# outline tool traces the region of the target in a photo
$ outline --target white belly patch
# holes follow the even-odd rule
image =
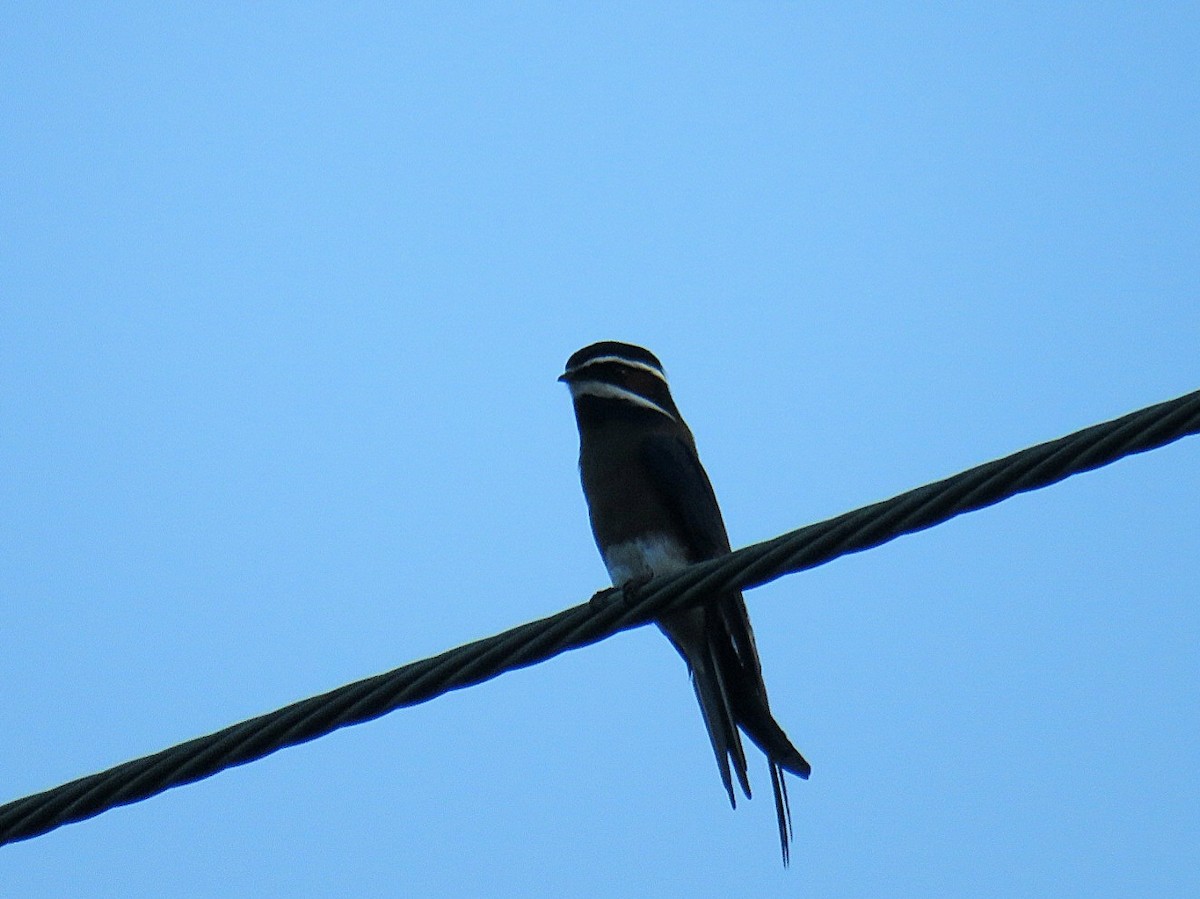
[[[668,535],[659,534],[630,541],[613,546],[602,555],[613,585],[618,586],[634,578],[650,575],[663,575],[677,570],[689,564],[678,542]]]

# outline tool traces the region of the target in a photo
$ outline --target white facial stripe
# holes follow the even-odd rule
[[[653,410],[674,420],[675,416],[654,402],[627,389],[610,384],[596,381],[578,381],[568,384],[573,397],[587,395],[609,399],[616,399]]]
[[[582,365],[577,367],[571,371],[581,371],[593,365],[608,363],[616,363],[650,373],[666,383],[667,379],[664,373],[653,365],[617,356],[603,356],[590,359]]]

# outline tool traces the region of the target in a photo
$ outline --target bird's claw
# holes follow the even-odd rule
[[[627,608],[633,606],[640,598],[641,591],[653,578],[653,574],[643,574],[632,578],[619,586],[602,589],[593,594],[589,601],[589,606],[595,611],[605,608],[615,600],[618,594]]]
[[[593,611],[599,611],[607,607],[613,601],[615,594],[620,593],[620,588],[614,587],[609,587],[595,592],[590,599],[588,604]]]

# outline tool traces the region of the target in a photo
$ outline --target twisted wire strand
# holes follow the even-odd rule
[[[277,751],[492,678],[590,644],[726,590],[751,588],[932,526],[966,513],[1200,432],[1200,390],[961,472],[951,477],[685,569],[668,577],[656,578],[631,597],[614,591],[556,614],[353,683],[118,766],[0,806],[0,845],[30,838],[263,757]]]

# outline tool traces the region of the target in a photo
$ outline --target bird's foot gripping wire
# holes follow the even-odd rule
[[[641,591],[653,578],[653,574],[649,573],[631,578],[619,586],[606,588],[598,591],[590,598],[589,604],[593,610],[599,610],[607,607],[619,597],[626,607],[634,605],[640,598]]]
[[[613,587],[609,587],[595,592],[589,601],[589,605],[593,611],[599,611],[609,606],[611,602],[615,600],[617,594],[621,592],[621,588]]]

